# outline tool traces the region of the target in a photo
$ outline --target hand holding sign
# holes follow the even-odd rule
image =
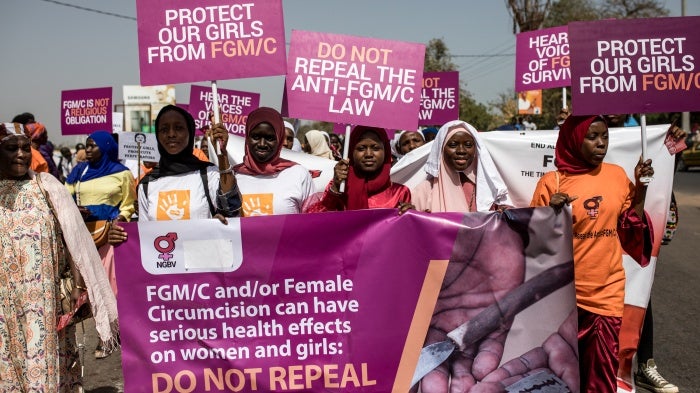
[[[215,123],[217,124],[212,123],[213,125],[210,132],[211,137],[214,144],[217,145],[217,141],[219,148],[217,154],[219,156],[227,154],[226,148],[229,136],[228,132],[225,127],[222,123]]]

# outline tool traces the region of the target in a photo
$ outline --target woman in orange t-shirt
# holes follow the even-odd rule
[[[651,159],[638,163],[635,169],[635,183],[630,182],[624,170],[616,165],[603,162],[608,149],[608,126],[601,116],[569,116],[561,126],[555,150],[555,163],[557,170],[546,174],[539,180],[530,206],[549,206],[560,210],[565,204],[571,206],[573,221],[573,248],[575,268],[575,282],[579,320],[579,361],[582,392],[616,392],[616,375],[618,366],[619,335],[624,303],[625,274],[622,263],[623,250],[643,266],[648,265],[651,254],[651,222],[646,217],[643,209],[647,187],[639,180],[643,176],[652,176]]]

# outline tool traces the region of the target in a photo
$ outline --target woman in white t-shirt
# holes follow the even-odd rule
[[[194,147],[195,124],[193,118],[185,109],[172,105],[167,105],[161,109],[156,119],[155,124],[160,160],[157,166],[139,182],[138,191],[139,221],[152,221],[202,219],[216,218],[225,223],[227,217],[235,217],[240,214],[241,200],[232,167],[229,163],[225,148],[228,140],[228,132],[222,124],[216,124],[210,132],[215,144],[220,142],[222,147],[218,153],[219,168],[208,162],[202,161],[193,155]],[[112,244],[119,244],[126,240],[126,232],[116,224],[111,226],[108,241]]]
[[[234,167],[236,178],[242,197],[242,216],[246,217],[255,216],[289,214],[300,213],[304,202],[313,192],[313,186],[312,179],[307,169],[297,163],[281,158],[280,154],[285,138],[284,122],[282,116],[275,109],[267,107],[261,107],[249,113],[246,123],[245,155],[242,163]]]

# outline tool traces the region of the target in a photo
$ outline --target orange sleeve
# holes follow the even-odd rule
[[[203,161],[208,162],[210,161],[208,156],[200,149],[198,148],[194,148],[193,151],[193,155],[199,159]]]
[[[40,152],[32,147],[31,152],[32,156],[30,168],[35,172],[49,172],[48,164],[45,159]]]

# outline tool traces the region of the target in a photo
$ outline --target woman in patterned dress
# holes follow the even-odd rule
[[[83,223],[82,218],[66,189],[58,180],[48,174],[36,174],[29,169],[31,158],[30,141],[19,124],[0,124],[0,253],[0,377],[0,392],[75,392],[82,385],[80,361],[75,340],[75,326],[69,326],[59,331],[57,325],[62,314],[59,286],[61,275],[71,268],[76,285],[71,295],[72,304],[87,290],[100,339],[108,345],[115,345],[117,332],[116,303],[95,247],[87,247],[93,242]],[[65,234],[66,250],[61,239],[61,233]],[[69,263],[64,251],[68,251],[72,257]]]

